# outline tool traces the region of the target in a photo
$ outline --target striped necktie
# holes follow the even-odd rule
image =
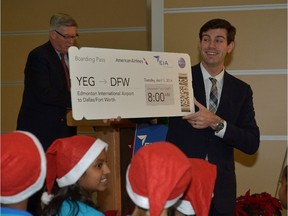
[[[61,60],[65,73],[67,84],[68,90],[70,93],[70,83],[69,70],[66,64],[65,59],[65,54],[62,54],[61,52],[60,57],[61,55]]]
[[[217,84],[216,86],[217,80],[214,78],[211,77],[209,78],[212,83],[212,85],[210,93],[209,106],[209,110],[214,113],[216,112],[218,103],[218,97]]]

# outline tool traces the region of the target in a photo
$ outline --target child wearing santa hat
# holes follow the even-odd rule
[[[31,214],[26,211],[27,208],[28,198],[41,189],[44,183],[46,174],[46,160],[44,151],[38,139],[32,133],[21,131],[13,131],[5,134],[1,134],[1,140],[0,144],[1,150],[1,181],[0,200],[1,204],[0,211],[0,215],[5,216],[18,216],[23,215],[27,216]]]
[[[59,215],[63,216],[67,215],[72,216],[79,215],[104,216],[97,208],[92,199],[92,193],[105,190],[107,186],[107,175],[111,172],[106,162],[106,152],[108,148],[107,144],[101,140],[88,136],[78,135],[70,137],[58,139],[53,142],[46,152],[47,164],[47,175],[46,182],[47,192],[42,195],[42,200],[46,205],[41,215]]]
[[[191,167],[189,159],[185,155],[179,148],[172,144],[167,142],[156,142],[141,148],[132,159],[130,164],[128,167],[126,175],[126,189],[129,196],[136,206],[131,216],[136,216],[149,215],[151,216],[168,215],[168,209],[178,201],[190,184],[191,176]]]
[[[192,176],[191,183],[188,189],[185,193],[183,197],[176,203],[175,208],[176,206],[175,216],[195,215],[208,216],[209,212],[215,184],[216,179],[217,171],[216,165],[212,164],[205,160],[201,159],[194,158],[190,158],[191,167],[192,173],[191,171]]]

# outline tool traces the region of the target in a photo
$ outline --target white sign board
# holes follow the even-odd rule
[[[180,53],[173,53],[142,51],[108,49],[94,48],[85,48],[69,47],[69,60],[71,87],[72,107],[72,115],[75,120],[81,120],[84,118],[90,120],[115,118],[119,116],[123,118],[161,117],[176,116],[183,116],[194,111],[191,69],[189,55]]]

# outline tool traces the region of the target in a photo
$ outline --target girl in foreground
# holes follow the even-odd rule
[[[106,162],[106,152],[108,148],[107,144],[101,140],[87,136],[79,135],[76,136],[65,138],[55,140],[46,152],[47,162],[47,174],[46,183],[47,191],[42,195],[42,200],[46,205],[42,212],[43,216],[47,215],[76,216],[88,215],[95,216],[103,216],[104,214],[97,210],[96,206],[92,200],[92,193],[99,191],[104,191],[107,186],[107,175],[111,172]]]

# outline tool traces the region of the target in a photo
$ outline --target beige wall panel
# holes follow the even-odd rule
[[[283,0],[255,0],[251,1],[247,0],[232,0],[234,1],[229,0],[217,1],[213,0],[195,1],[189,0],[191,1],[183,0],[176,0],[178,1],[172,0],[164,0],[165,9],[166,8],[176,8],[195,7],[202,7],[221,6],[241,5],[247,5],[266,4],[278,4],[287,3],[287,1]]]
[[[198,36],[199,30],[205,22],[213,18],[223,18],[228,20],[237,27],[236,41],[236,45],[229,68],[232,69],[242,70],[249,69],[284,69],[287,65],[287,29],[286,10],[265,10],[261,11],[244,11],[226,12],[194,13],[165,14],[164,21],[164,27],[165,37],[164,41],[165,51],[178,52],[187,52],[191,57],[191,61],[193,64],[198,62],[198,50],[197,46],[199,42]]]
[[[16,129],[16,125],[18,114],[22,100],[23,87],[22,85],[16,86],[13,85],[9,86],[3,85],[5,86],[1,86],[1,130],[5,132],[6,131],[12,131]]]
[[[2,69],[1,76],[2,82],[7,81],[24,81],[24,70],[27,58],[30,51],[40,45],[48,41],[48,35],[32,35],[30,36],[4,36],[1,38],[2,46],[2,53],[1,58],[2,66],[1,71]]]
[[[253,92],[254,106],[256,114],[256,119],[259,127],[261,135],[280,136],[287,136],[287,75],[257,75],[253,76],[251,75],[249,76],[237,76],[237,77],[251,85]]]
[[[52,14],[62,12],[72,15],[77,21],[80,28],[112,27],[145,26],[146,24],[146,0],[125,0],[117,1],[119,0],[100,1],[102,2],[91,0],[84,1],[74,0],[66,1],[53,0],[47,1],[27,0],[20,4],[18,0],[6,0],[2,2],[2,31],[20,31],[43,30],[47,29],[49,25],[49,20]]]
[[[262,141],[259,148],[258,152],[254,155],[247,155],[235,149],[236,170],[237,182],[237,192],[238,196],[244,194],[247,190],[251,189],[251,193],[259,193],[264,191],[270,193],[273,197],[275,194],[277,189],[278,181],[280,175],[283,162],[287,163],[285,159],[285,154],[287,147],[287,142],[283,141]]]
[[[234,57],[231,63],[230,67],[240,69],[282,69],[287,68],[287,10],[267,10],[265,11],[256,11],[236,12],[230,15],[231,17],[231,22],[234,23],[238,31],[236,41],[236,48],[234,53]]]
[[[197,46],[199,42],[198,35],[199,29],[204,22],[210,17],[196,17],[196,14],[188,13],[178,14],[164,14],[164,50],[167,52],[173,52],[188,53],[190,56],[192,65],[197,63],[199,61],[198,54],[198,50]]]

